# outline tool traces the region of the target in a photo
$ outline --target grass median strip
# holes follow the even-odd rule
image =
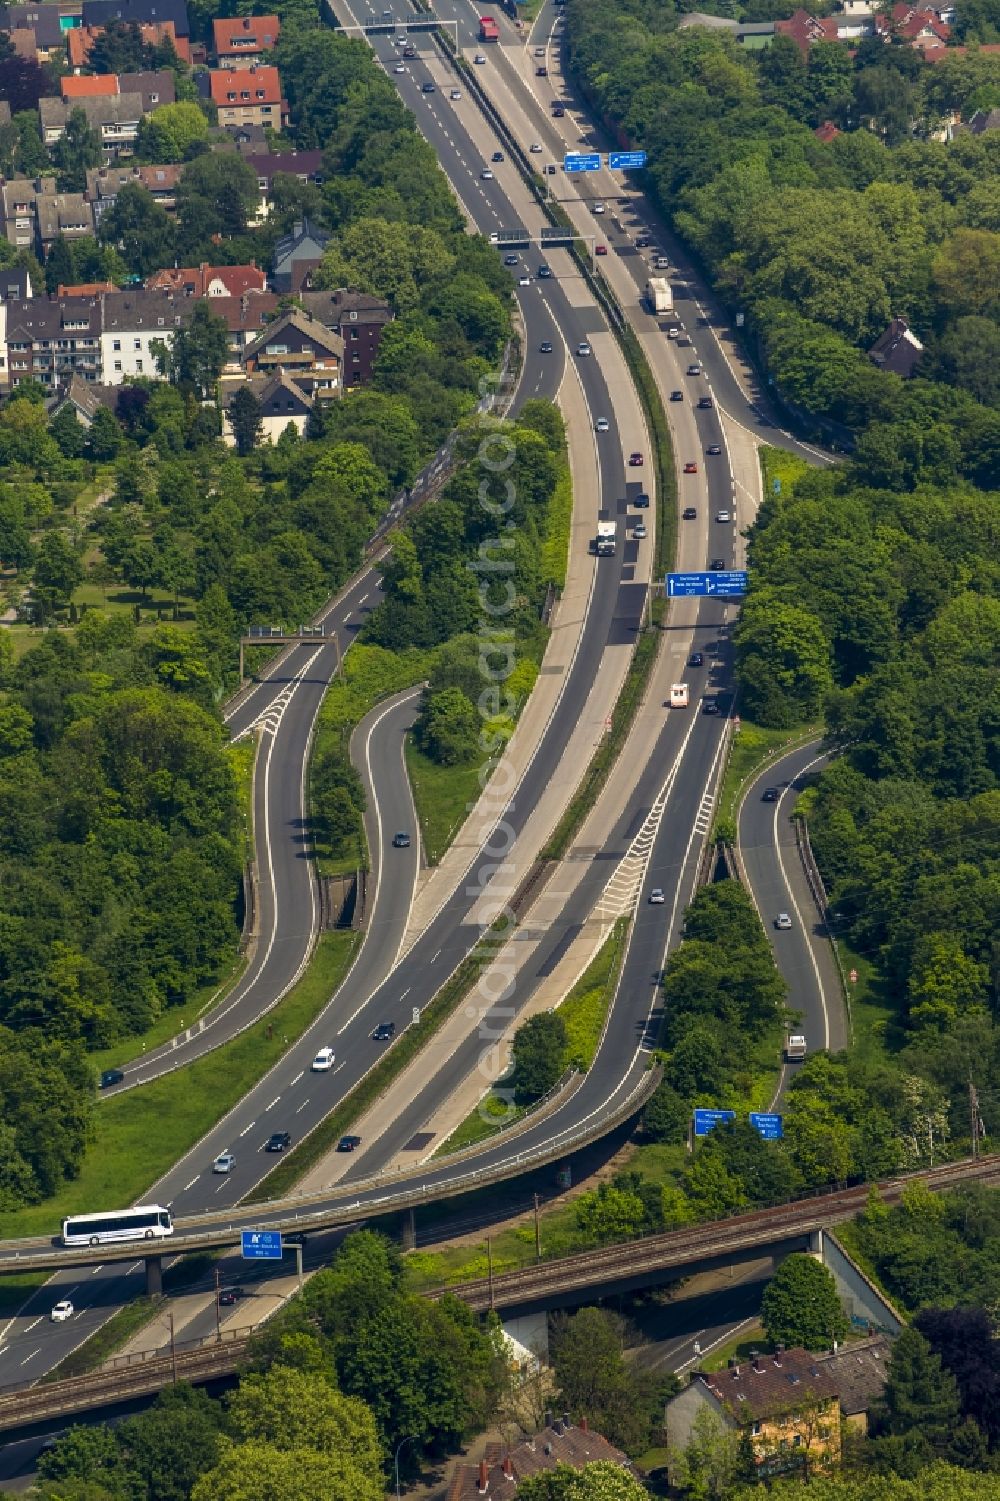
[[[480,975],[494,960],[506,937],[498,930],[486,934],[422,1011],[420,1022],[406,1028],[384,1056],[325,1119],[291,1151],[245,1202],[257,1203],[284,1196],[294,1191],[297,1184],[327,1153],[334,1149],[338,1141],[409,1065],[434,1034],[452,1015],[476,983]]]
[[[98,1112],[96,1133],[78,1177],[49,1201],[4,1215],[4,1235],[12,1238],[54,1232],[64,1215],[91,1210],[118,1208],[136,1201],[256,1084],[313,1022],[343,980],[361,935],[343,930],[322,935],[304,975],[282,1001],[242,1035],[192,1063],[149,1084],[109,1099]]]

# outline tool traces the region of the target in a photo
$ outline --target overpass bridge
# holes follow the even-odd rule
[[[704,1223],[567,1257],[537,1262],[525,1268],[432,1290],[433,1299],[451,1293],[477,1311],[495,1310],[507,1314],[580,1302],[589,1297],[648,1286],[653,1283],[778,1250],[818,1249],[823,1231],[858,1214],[865,1207],[872,1185],[863,1184],[712,1222]],[[251,1330],[141,1357],[121,1357],[92,1374],[49,1383],[0,1388],[0,1433],[29,1428],[82,1412],[109,1409],[154,1392],[179,1379],[204,1384],[235,1374],[244,1362]],[[1000,1180],[999,1154],[953,1163],[874,1185],[884,1203],[898,1203],[908,1185],[918,1181],[937,1191]]]

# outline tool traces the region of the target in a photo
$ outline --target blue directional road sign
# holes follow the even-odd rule
[[[696,1137],[702,1137],[708,1135],[716,1125],[735,1119],[736,1112],[732,1110],[716,1109],[694,1109],[694,1133]]]
[[[672,573],[665,576],[667,597],[704,596],[729,598],[743,596],[746,592],[748,575],[745,570],[724,570],[704,572]]]
[[[241,1235],[241,1259],[281,1260],[283,1252],[281,1232],[271,1231],[242,1230]]]
[[[636,151],[614,152],[609,155],[609,169],[624,171],[635,170],[645,167],[647,160],[647,153],[641,149]]]
[[[783,1138],[783,1117],[779,1114],[751,1112],[749,1116],[749,1121],[758,1131],[764,1140],[777,1140]]]
[[[571,153],[565,155],[563,163],[564,170],[568,173],[599,171],[602,166],[600,153]]]

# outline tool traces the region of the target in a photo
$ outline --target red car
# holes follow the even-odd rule
[[[602,243],[598,243],[595,247],[595,256],[605,256],[609,253],[606,245]]]
[[[694,474],[698,473],[698,465],[694,462],[689,462],[684,465],[684,474]]]
[[[634,452],[630,456],[628,462],[630,467],[642,467],[644,462],[642,453]]]

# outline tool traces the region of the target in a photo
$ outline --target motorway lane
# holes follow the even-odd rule
[[[815,740],[787,754],[765,767],[748,787],[738,811],[738,849],[747,880],[765,928],[769,929],[776,960],[788,987],[788,1006],[801,1014],[809,1051],[845,1049],[848,1044],[847,1023],[839,977],[828,937],[810,893],[796,845],[792,813],[807,778],[822,769],[828,759]],[[778,912],[788,912],[793,922],[792,930],[776,931],[773,922]],[[770,787],[780,792],[778,802],[764,802],[761,795]],[[787,1069],[782,1076],[782,1088],[787,1083]]]

